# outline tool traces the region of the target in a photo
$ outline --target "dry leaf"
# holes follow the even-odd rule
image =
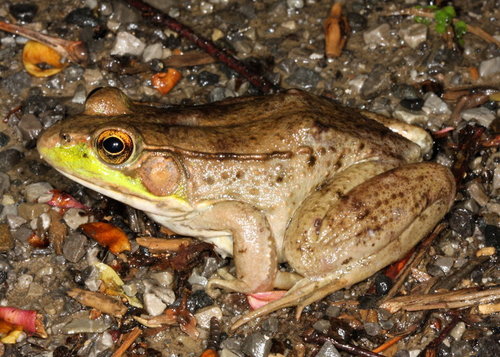
[[[62,57],[57,51],[41,43],[34,41],[28,41],[25,45],[23,51],[23,63],[25,68],[28,73],[36,77],[48,77],[58,73],[66,66],[61,61]]]
[[[158,90],[161,94],[165,95],[178,83],[181,78],[181,73],[175,69],[169,68],[167,72],[156,73],[152,77],[152,84],[154,88]]]
[[[342,4],[338,2],[334,3],[330,11],[330,15],[325,21],[324,28],[325,26],[325,53],[327,57],[339,57],[345,45],[347,39],[347,35],[350,29],[347,19],[342,13]]]
[[[90,222],[92,223],[87,223],[80,226],[84,234],[95,240],[103,246],[108,248],[114,254],[118,254],[122,252],[127,250],[131,250],[131,246],[128,238],[126,234],[122,230],[115,226],[111,224],[103,222]]]

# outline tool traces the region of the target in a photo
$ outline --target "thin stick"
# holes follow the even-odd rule
[[[16,34],[41,43],[52,48],[56,51],[63,57],[74,63],[81,65],[85,65],[88,60],[88,52],[85,44],[81,41],[71,41],[49,36],[33,30],[13,24],[7,23],[0,21],[0,30]]]
[[[237,72],[263,93],[267,93],[280,90],[280,88],[262,76],[257,74],[252,71],[240,61],[223,49],[218,48],[213,42],[195,33],[192,29],[159,10],[151,6],[140,0],[123,0],[132,7],[140,11],[143,17],[151,23],[156,25],[165,26],[189,40],[205,51],[210,55],[225,64],[229,67]]]
[[[137,327],[136,326],[133,330],[126,334],[124,339],[121,345],[112,355],[112,357],[121,357],[142,333],[141,329]]]
[[[310,343],[323,344],[328,341],[332,343],[335,347],[341,350],[348,352],[353,355],[357,356],[366,357],[384,357],[377,353],[352,345],[340,342],[330,337],[323,335],[310,335],[308,336],[304,336],[304,342]]]

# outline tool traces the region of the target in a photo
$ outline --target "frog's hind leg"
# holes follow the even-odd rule
[[[422,237],[426,235],[448,210],[453,200],[455,192],[454,180],[449,170],[442,166],[430,163],[413,164],[386,170],[390,163],[366,162],[355,166],[342,173],[330,183],[324,185],[314,192],[310,196],[296,212],[287,230],[285,240],[285,254],[290,265],[305,278],[297,283],[286,296],[246,315],[236,322],[235,328],[253,319],[284,307],[298,306],[298,317],[305,306],[324,297],[333,292],[366,279],[374,273],[405,255]]]

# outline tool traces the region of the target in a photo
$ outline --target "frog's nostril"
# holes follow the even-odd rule
[[[71,137],[68,133],[62,132],[60,134],[61,139],[65,142],[67,143],[71,142],[72,138]]]

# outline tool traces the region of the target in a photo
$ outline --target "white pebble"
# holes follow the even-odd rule
[[[117,55],[122,56],[127,54],[130,55],[140,56],[143,52],[146,46],[142,41],[133,35],[125,31],[120,31],[117,35],[113,49],[111,51],[111,55]]]
[[[148,45],[144,50],[143,54],[143,58],[144,62],[148,62],[154,59],[158,59],[162,58],[163,54],[163,47],[161,43],[153,43],[155,44]]]

